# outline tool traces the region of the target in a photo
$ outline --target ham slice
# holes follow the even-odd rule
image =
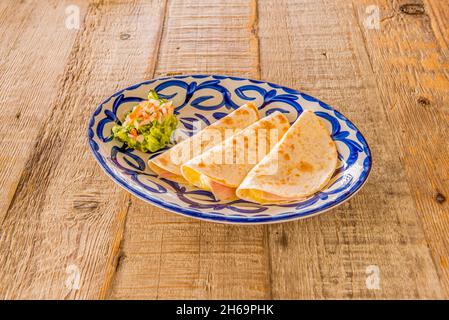
[[[161,170],[158,174],[159,177],[162,178],[168,179],[172,179],[176,177],[177,177],[177,175],[167,171]]]
[[[174,181],[180,183],[186,183],[186,181],[183,177],[176,174],[163,169],[156,165],[150,162],[149,163],[149,168],[153,171],[158,175],[158,177]]]
[[[186,181],[183,177],[173,173],[164,170],[160,172],[159,171],[158,175],[161,179],[162,178],[174,181],[175,182],[182,183],[186,183]]]
[[[236,193],[235,195],[236,188],[229,187],[210,179],[208,179],[208,181],[211,191],[216,199],[219,200],[231,200],[236,199]]]

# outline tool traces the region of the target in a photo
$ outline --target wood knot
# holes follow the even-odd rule
[[[73,208],[82,211],[90,211],[95,209],[98,208],[99,204],[98,201],[92,200],[75,200],[73,203]]]
[[[282,234],[280,238],[280,245],[285,248],[289,247],[288,246],[288,238],[285,232],[283,231],[282,230]]]
[[[418,103],[423,106],[429,106],[431,104],[429,99],[425,97],[419,97],[418,99]]]
[[[442,194],[438,192],[435,198],[435,199],[439,204],[443,204],[446,200],[446,197]]]
[[[182,75],[182,72],[166,72],[165,75],[167,76],[171,76]]]
[[[399,7],[401,8],[399,8],[402,13],[409,15],[421,15],[425,13],[424,5],[422,4],[410,3],[408,4],[404,4]]]
[[[120,37],[121,40],[126,40],[130,39],[131,35],[127,33],[121,33],[119,37]]]
[[[122,252],[120,252],[117,258],[116,262],[115,271],[118,271],[122,265],[124,260],[126,259],[126,255]]]

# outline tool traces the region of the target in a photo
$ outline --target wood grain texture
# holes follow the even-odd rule
[[[0,30],[0,106],[1,110],[0,119],[3,124],[0,129],[0,144],[9,151],[0,154],[0,190],[0,222],[2,221],[15,192],[18,182],[44,120],[49,114],[51,105],[56,98],[59,82],[77,32],[64,27],[64,10],[68,4],[63,2],[51,1],[40,4],[36,2],[26,2],[20,5],[15,1],[2,1],[0,7],[0,19],[2,26]],[[65,41],[59,40],[65,37]]]
[[[384,11],[390,18],[381,25],[380,33],[363,30],[367,52],[370,56],[381,100],[385,108],[387,117],[398,144],[398,149],[412,198],[436,267],[442,281],[446,297],[449,297],[449,202],[442,200],[449,195],[449,53],[447,45],[448,37],[449,3],[445,1],[410,2],[397,0],[391,5],[389,1],[380,2]]]
[[[18,1],[0,1],[0,118],[3,124],[0,130],[1,161],[0,175],[0,298],[115,299],[199,299],[400,298],[449,298],[449,102],[449,2],[436,0],[379,0],[374,3],[380,10],[380,28],[369,29],[364,23],[370,13],[371,0],[278,0],[258,0],[132,0]],[[147,78],[182,73],[216,73],[260,78],[301,90],[322,99],[348,116],[366,136],[375,158],[372,173],[364,188],[347,203],[323,215],[308,220],[262,226],[232,226],[194,220],[151,206],[122,190],[106,177],[90,155],[84,136],[88,118],[96,105],[114,91]],[[82,23],[80,31],[68,30],[64,25],[68,4],[80,6]],[[377,265],[380,271],[380,288],[372,291],[366,287],[367,267]],[[79,272],[79,289],[67,287]]]
[[[115,263],[114,258],[119,245],[127,209],[126,195],[104,175],[90,156],[84,135],[87,119],[95,106],[115,90],[142,79],[152,62],[154,49],[150,44],[158,42],[161,21],[160,2],[128,1],[116,1],[110,2],[94,1],[86,7],[82,29],[77,35],[56,93],[56,98],[50,106],[48,116],[40,119],[29,119],[36,125],[40,124],[30,156],[21,175],[15,195],[4,217],[0,239],[0,284],[0,297],[8,298],[98,298],[109,281]],[[65,282],[71,279],[73,270],[79,272],[80,278],[79,289],[66,287]],[[48,30],[38,29],[36,37],[44,36]],[[61,41],[62,35],[56,33],[54,41]],[[6,83],[19,80],[12,77]],[[64,14],[64,8],[56,12]],[[59,28],[65,28],[61,20]],[[54,13],[50,21],[58,16]],[[130,36],[122,37],[123,32]]]
[[[128,213],[120,263],[111,291],[110,298],[131,298],[172,299],[176,298],[197,299],[222,298],[226,299],[243,297],[250,298],[269,298],[269,277],[265,235],[263,226],[247,227],[222,225],[198,221],[176,215],[151,206],[133,197]],[[186,73],[212,73],[241,75],[251,77],[258,77],[258,52],[257,39],[255,35],[256,5],[255,1],[189,1],[168,1],[163,35],[155,75]]]
[[[372,65],[376,63],[370,51],[365,48],[367,42],[358,17],[354,15],[354,10],[364,11],[368,4],[339,1],[285,1],[281,2],[259,1],[259,28],[262,78],[298,88],[324,99],[347,115],[364,133],[371,146],[374,157],[374,167],[369,181],[360,193],[350,201],[327,214],[313,219],[286,224],[270,226],[269,232],[272,267],[272,290],[274,298],[443,298],[444,295],[413,199],[402,157],[398,151],[400,143],[397,125],[402,124],[406,127],[405,119],[396,119],[396,126],[391,119],[390,107],[382,97],[399,98],[397,90],[385,91],[379,89],[379,77],[390,73],[390,68],[373,69]],[[381,274],[381,290],[368,290],[365,285],[366,268],[371,265],[379,266]],[[408,130],[413,130],[412,124],[408,124]]]

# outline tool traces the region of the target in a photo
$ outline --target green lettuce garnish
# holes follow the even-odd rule
[[[156,91],[154,90],[150,90],[148,96],[148,100],[152,99],[154,100],[158,100],[162,102],[167,102],[167,100],[165,99],[159,98],[159,97]]]

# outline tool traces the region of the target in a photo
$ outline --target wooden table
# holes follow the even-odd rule
[[[193,299],[226,298],[270,299],[327,298],[449,298],[449,2],[445,0],[325,0],[271,0],[195,0],[27,1],[1,0],[0,5],[0,147],[0,298],[45,298],[68,299],[105,298]],[[348,202],[326,214],[305,220],[273,225],[235,226],[198,221],[159,209],[132,196],[113,183],[101,170],[90,154],[85,135],[88,117],[99,102],[120,88],[157,76],[190,73],[228,74],[258,78],[302,90],[327,102],[348,116],[364,133],[372,149],[374,161],[371,177],[363,189]],[[76,13],[79,8],[80,30],[76,30]]]

